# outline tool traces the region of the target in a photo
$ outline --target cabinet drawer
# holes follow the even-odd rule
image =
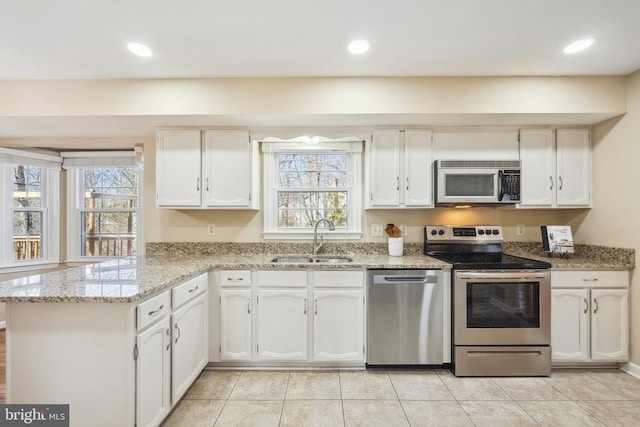
[[[251,286],[251,270],[220,270],[220,285],[224,287],[231,286]]]
[[[344,287],[361,288],[364,284],[364,271],[322,271],[314,271],[314,287]]]
[[[158,319],[171,312],[171,300],[169,291],[166,291],[144,302],[140,303],[137,307],[137,329],[139,330],[143,329]]]
[[[258,272],[258,286],[290,287],[307,287],[307,271],[303,270],[289,271],[282,271],[262,270]]]
[[[180,306],[189,300],[205,291],[207,286],[207,275],[206,273],[189,280],[173,288],[172,293],[172,301],[174,309]]]
[[[582,270],[580,271],[551,271],[551,288],[591,288],[595,287],[600,288],[627,288],[629,285],[629,275],[628,271],[599,271]]]

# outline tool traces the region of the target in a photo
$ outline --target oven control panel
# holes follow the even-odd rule
[[[438,225],[436,226],[425,226],[425,240],[437,242],[465,242],[469,243],[473,242],[488,243],[503,242],[502,227],[493,225],[464,226],[446,225]]]

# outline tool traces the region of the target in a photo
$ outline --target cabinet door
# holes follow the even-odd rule
[[[520,135],[521,184],[521,206],[552,206],[555,202],[555,191],[557,186],[555,169],[554,136],[552,130],[542,129],[544,130],[521,130]]]
[[[172,315],[173,337],[172,370],[172,402],[176,403],[186,391],[204,368],[208,360],[208,325],[207,294],[205,293],[188,303]]]
[[[585,361],[589,359],[589,346],[590,338],[589,331],[590,325],[589,321],[590,317],[589,290],[585,289],[551,289],[551,335],[552,361]]]
[[[170,392],[170,365],[171,331],[170,319],[168,316],[137,336],[136,341],[138,352],[136,362],[136,426],[157,426],[168,413],[171,407]]]
[[[432,169],[433,165],[431,145],[431,131],[427,130],[411,130],[407,129],[405,133],[404,156],[404,182],[400,183],[404,186],[404,203],[406,207],[427,206],[433,206],[433,174]]]
[[[559,129],[557,132],[557,147],[556,151],[557,161],[557,177],[558,181],[557,194],[557,206],[591,206],[591,152],[589,131],[585,129],[569,130],[571,129]]]
[[[321,361],[333,361],[337,360],[350,361],[364,361],[364,314],[363,291],[314,291],[314,336],[314,360]]]
[[[221,300],[221,360],[251,360],[252,353],[251,348],[252,316],[251,297],[251,290],[247,289],[243,290],[227,289],[220,290]]]
[[[205,131],[204,178],[204,204],[209,207],[250,207],[252,195],[252,179],[253,175],[252,148],[248,131]]]
[[[199,207],[201,203],[201,139],[199,130],[158,131],[156,141],[156,165],[157,207]]]
[[[307,290],[259,290],[258,295],[258,360],[307,360],[308,336],[307,315],[308,311]]]
[[[591,330],[591,360],[596,361],[629,361],[629,345],[628,341],[629,331],[628,298],[628,289],[592,289],[591,294],[592,311]]]
[[[382,206],[397,207],[400,203],[400,190],[401,186],[400,179],[400,131],[396,129],[390,130],[377,130],[373,132],[370,149],[368,178],[370,194],[368,196],[369,206],[374,207],[384,207]]]

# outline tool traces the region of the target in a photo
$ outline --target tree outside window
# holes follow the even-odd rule
[[[43,249],[44,245],[43,238],[44,205],[42,195],[42,168],[26,165],[16,165],[13,169],[12,201],[13,221],[13,260],[17,261],[43,259]]]

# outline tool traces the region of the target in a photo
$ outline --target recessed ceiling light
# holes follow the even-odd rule
[[[348,48],[349,52],[357,55],[362,54],[368,51],[370,47],[370,43],[366,40],[362,39],[357,39],[348,44]]]
[[[132,42],[127,44],[127,47],[129,51],[135,55],[143,57],[149,57],[153,55],[153,53],[151,49],[147,46],[143,44],[134,42]]]
[[[594,43],[594,39],[590,38],[586,38],[574,42],[568,45],[564,49],[564,53],[569,54],[577,53],[586,49],[590,47]]]

